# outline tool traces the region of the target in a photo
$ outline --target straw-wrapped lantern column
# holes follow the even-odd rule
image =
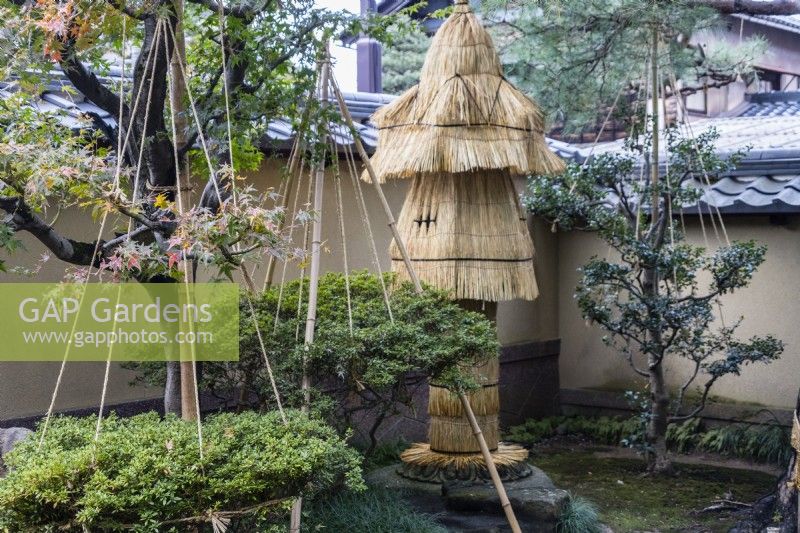
[[[556,173],[564,169],[563,162],[547,148],[543,135],[544,119],[537,105],[503,77],[501,64],[490,37],[465,0],[456,0],[453,13],[438,31],[427,54],[419,83],[372,116],[380,132],[378,148],[371,160],[379,180],[410,179],[411,185],[397,224],[420,280],[448,291],[465,306],[494,318],[497,301],[537,298],[538,292],[533,263],[534,248],[513,182],[515,176]],[[404,474],[431,481],[481,476],[483,459],[457,396],[432,383],[429,402],[430,444],[417,444],[403,454]],[[499,444],[498,359],[472,371],[483,386],[469,398],[499,470],[509,477],[525,475],[525,467],[515,468],[527,455],[524,449]],[[409,276],[395,242],[390,249],[393,269],[402,278]]]

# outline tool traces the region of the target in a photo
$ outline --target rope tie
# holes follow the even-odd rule
[[[52,394],[42,426],[42,430],[37,449],[41,450],[48,430],[62,382],[72,344],[68,344],[61,362]],[[102,236],[105,231],[109,213],[108,211],[104,211],[98,231],[96,242],[92,254],[92,260],[87,268],[87,272],[82,282],[82,289],[78,309],[83,305],[83,301],[94,263],[99,254]],[[153,57],[155,48],[159,45],[163,21],[159,20],[156,26],[153,46],[148,52],[144,67],[145,71],[149,68],[152,60],[152,70],[156,69]],[[132,128],[129,127],[126,133],[121,152],[117,156],[117,165],[115,170],[114,187],[118,189],[122,162],[121,154],[126,150]],[[106,374],[100,403],[103,404],[107,388],[107,378],[110,365],[107,361]],[[138,89],[133,108],[132,117],[138,107],[144,83]],[[70,335],[74,335],[77,325],[77,316],[75,321],[73,322]],[[96,439],[98,435],[102,410],[98,417],[98,424],[96,428]],[[151,77],[148,94],[152,94],[153,76]],[[118,145],[121,132],[122,115],[120,112],[120,129],[118,133]],[[137,167],[141,167],[141,158],[137,163]],[[120,90],[122,96],[123,86],[121,81]],[[148,96],[147,108],[149,108],[150,96]]]

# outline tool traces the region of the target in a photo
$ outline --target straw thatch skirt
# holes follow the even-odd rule
[[[398,229],[408,249],[409,254],[420,280],[451,292],[453,298],[492,301],[519,299],[534,300],[538,294],[533,264],[534,248],[511,176],[503,172],[488,171],[472,173],[429,175],[414,178],[398,220]],[[408,275],[397,246],[393,242],[391,247],[392,267],[402,279],[407,279]]]

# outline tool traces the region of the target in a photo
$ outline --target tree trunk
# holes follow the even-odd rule
[[[180,362],[174,361],[166,362],[166,379],[164,397],[164,408],[165,414],[170,414],[181,415],[180,368]]]
[[[647,446],[648,470],[655,474],[670,474],[674,470],[668,453],[666,440],[669,412],[669,393],[666,383],[663,362],[663,355],[652,351],[647,354],[648,362],[648,379],[650,395],[650,415],[645,434],[645,439]],[[657,268],[646,268],[644,274],[643,291],[651,301],[655,301],[658,297],[659,288]],[[649,330],[650,342],[654,347],[663,345],[662,332],[657,328]],[[654,322],[657,317],[652,317]]]
[[[649,329],[650,342],[652,346],[647,353],[650,394],[650,416],[645,435],[648,446],[648,467],[650,472],[655,474],[672,473],[672,464],[667,452],[666,435],[668,422],[669,396],[665,381],[663,363],[664,352],[662,332],[657,325]],[[660,35],[658,28],[654,27],[652,31],[651,78],[652,129],[653,133],[650,153],[651,191],[650,209],[651,227],[648,233],[648,238],[653,240],[653,249],[660,249],[660,236],[667,221],[659,216],[660,206],[659,177],[659,133],[660,129],[658,113],[659,84],[658,57]],[[643,291],[649,300],[647,313],[654,314],[659,312],[653,308],[659,296],[659,273],[656,264],[644,269]],[[660,316],[649,316],[650,320],[656,324],[660,323]]]
[[[780,533],[794,533],[798,531],[798,491],[796,486],[797,480],[795,476],[795,471],[797,458],[797,454],[794,454],[788,465],[784,473],[780,478],[777,485],[775,506],[772,515],[779,517],[780,529]],[[798,391],[798,396],[796,402],[796,410],[800,411],[800,391]]]
[[[651,413],[646,432],[646,440],[649,447],[648,456],[648,469],[655,474],[667,474],[672,473],[673,469],[672,463],[668,453],[666,439],[668,421],[669,397],[665,382],[663,367],[661,363],[654,363],[651,356],[649,375]]]

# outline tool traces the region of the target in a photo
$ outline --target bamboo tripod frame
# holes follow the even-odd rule
[[[404,243],[396,227],[396,221],[364,147],[358,135],[354,122],[340,90],[330,71],[330,56],[328,50],[320,70],[320,96],[324,105],[329,99],[327,91],[329,84],[333,91],[342,117],[351,131],[356,149],[370,177],[388,221],[388,225],[410,277],[416,292],[421,294],[422,288]],[[312,227],[312,250],[308,310],[306,322],[305,337],[306,344],[313,343],[316,318],[316,295],[319,278],[319,259],[321,244],[321,226],[322,196],[324,181],[324,159],[316,170],[316,177],[314,191],[314,208],[317,215]],[[491,478],[499,496],[503,510],[512,529],[516,533],[521,531],[502,482],[493,461],[492,456],[466,394],[459,391],[459,398],[474,435],[479,445]],[[182,414],[185,419],[196,417],[196,382],[194,378],[194,364],[190,363],[181,363],[181,390]],[[302,498],[298,498],[293,505],[290,522],[290,532],[300,532],[302,507]],[[310,384],[304,367],[302,386],[304,397],[307,406]],[[253,289],[253,284],[244,267],[242,271],[249,286]],[[176,91],[186,90],[181,85]]]

